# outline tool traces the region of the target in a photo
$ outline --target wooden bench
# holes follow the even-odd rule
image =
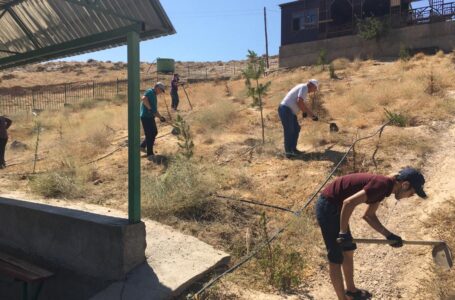
[[[13,278],[14,280],[22,282],[22,300],[37,300],[43,284],[45,280],[53,275],[53,273],[49,271],[25,261],[17,258],[11,255],[0,252],[0,274]]]

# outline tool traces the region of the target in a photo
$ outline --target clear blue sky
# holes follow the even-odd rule
[[[181,61],[223,61],[244,59],[249,48],[260,54],[265,54],[265,36],[264,31],[263,8],[267,7],[267,18],[269,42],[269,55],[277,55],[279,50],[281,34],[280,32],[281,22],[280,4],[293,1],[265,0],[160,0],[177,32],[173,35],[143,42],[141,44],[141,61],[153,62],[157,57],[170,58]],[[90,58],[98,60],[126,61],[126,46],[73,57],[64,60],[75,60],[84,61]],[[414,8],[428,5],[428,0],[422,1],[413,4]]]
[[[181,61],[223,61],[245,59],[248,49],[254,50],[259,54],[265,53],[265,36],[264,31],[263,8],[267,7],[267,18],[269,37],[269,55],[277,55],[280,43],[280,26],[281,18],[279,4],[293,1],[263,0],[192,0],[162,0],[160,1],[177,32],[173,35],[147,41],[141,43],[141,61],[151,62],[158,57],[175,59]],[[64,60],[79,60],[84,61],[90,58],[98,60],[126,61],[126,46],[77,56]]]

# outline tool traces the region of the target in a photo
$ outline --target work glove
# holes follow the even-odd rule
[[[312,118],[313,121],[318,121],[319,120],[317,116],[315,114]]]
[[[390,244],[391,247],[398,248],[403,246],[403,242],[401,237],[396,235],[392,233],[386,237],[388,239],[386,240],[394,241],[394,243]]]
[[[337,242],[339,243],[342,248],[352,248],[353,246],[353,238],[350,232],[346,233],[339,233],[339,237],[337,238]]]
[[[166,122],[166,118],[162,116],[160,118],[161,123],[162,122]]]
[[[302,118],[306,118],[307,117],[307,113],[306,112],[302,112]]]

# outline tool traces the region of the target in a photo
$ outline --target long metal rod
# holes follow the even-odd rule
[[[138,223],[141,219],[141,199],[140,195],[141,191],[140,164],[140,120],[139,122],[140,107],[140,49],[139,45],[140,41],[139,32],[132,31],[127,34],[128,68],[128,155],[128,218],[130,223]]]
[[[439,240],[426,240],[422,241],[412,240],[402,240],[403,244],[414,245],[427,245],[432,246],[442,244],[446,242]],[[364,239],[360,238],[358,239],[353,239],[354,244],[355,243],[376,244],[390,244],[396,242],[391,240],[377,239]]]
[[[191,103],[186,90],[184,85],[182,85],[182,87],[186,96],[188,102],[190,106],[190,109],[193,110],[193,107]]]

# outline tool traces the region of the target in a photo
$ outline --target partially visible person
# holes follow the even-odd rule
[[[170,92],[172,101],[171,106],[174,111],[178,111],[177,110],[179,103],[178,87],[179,83],[179,75],[176,73],[175,73],[171,82],[171,88]]]
[[[290,159],[297,157],[303,153],[297,149],[297,145],[300,131],[300,126],[297,119],[298,112],[302,111],[304,117],[309,114],[313,121],[318,121],[318,117],[312,111],[308,104],[308,93],[315,92],[319,90],[319,82],[315,79],[311,79],[307,83],[299,84],[290,90],[279,105],[278,111],[280,119],[281,120],[284,132],[284,148],[286,157]]]
[[[167,120],[158,112],[157,103],[157,95],[161,94],[165,92],[165,87],[163,83],[159,82],[153,88],[146,90],[141,100],[142,101],[141,106],[140,113],[141,121],[145,135],[145,139],[143,141],[140,146],[142,151],[146,153],[149,158],[155,154],[153,150],[155,139],[158,133],[157,126],[156,127],[155,117],[159,118],[161,122],[165,122]]]
[[[0,169],[2,169],[6,167],[5,154],[6,145],[8,140],[8,134],[7,129],[11,126],[12,122],[10,119],[5,116],[0,116]]]

